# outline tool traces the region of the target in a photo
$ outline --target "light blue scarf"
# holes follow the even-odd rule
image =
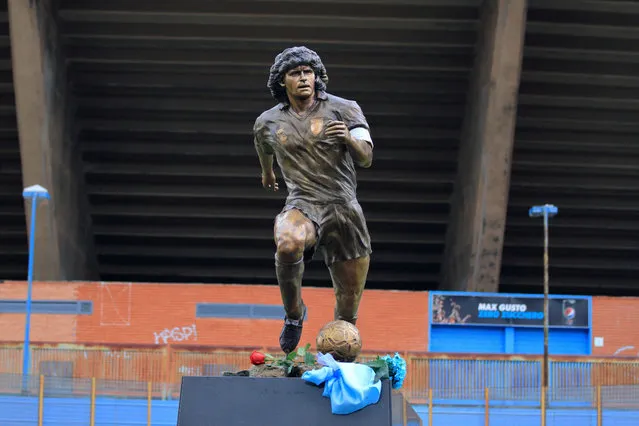
[[[325,366],[320,369],[305,372],[302,376],[303,380],[319,386],[326,381],[323,396],[331,399],[332,414],[350,414],[367,406],[378,402],[381,395],[381,380],[374,384],[375,373],[373,369],[363,364],[338,362],[329,354],[317,353],[317,359],[318,363]]]

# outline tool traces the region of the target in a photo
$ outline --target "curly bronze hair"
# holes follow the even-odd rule
[[[271,68],[267,85],[274,99],[287,104],[288,100],[285,88],[280,85],[283,80],[285,73],[291,69],[301,65],[307,65],[313,69],[315,76],[315,91],[325,91],[328,83],[328,76],[325,68],[318,54],[314,51],[304,46],[294,46],[286,49],[277,55]]]

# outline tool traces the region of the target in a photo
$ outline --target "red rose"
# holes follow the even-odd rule
[[[250,356],[250,360],[253,365],[260,365],[265,363],[266,357],[263,353],[257,351],[253,351]]]

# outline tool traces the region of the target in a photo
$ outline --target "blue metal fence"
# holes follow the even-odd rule
[[[411,400],[425,401],[431,396],[437,404],[470,405],[482,404],[485,397],[485,389],[490,389],[490,400],[495,404],[526,406],[538,405],[541,397],[542,360],[531,357],[513,357],[509,359],[485,356],[476,358],[433,354],[427,358],[413,359],[409,364],[411,381],[410,392]],[[621,405],[633,400],[639,381],[639,359],[605,359],[591,358],[571,359],[552,359],[549,364],[549,404],[566,406],[593,405],[592,392],[600,385],[605,393],[610,386],[615,386],[614,396]]]

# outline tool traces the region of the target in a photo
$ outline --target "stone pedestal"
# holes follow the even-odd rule
[[[184,377],[182,381],[178,419],[178,426],[255,425],[296,426],[390,426],[397,423],[397,418],[401,416],[404,410],[392,403],[392,393],[388,380],[383,381],[380,401],[350,415],[334,415],[331,411],[330,399],[322,396],[323,388],[312,385],[299,378],[208,377]],[[393,413],[393,404],[395,409],[398,413]],[[396,399],[402,395],[393,395]]]

